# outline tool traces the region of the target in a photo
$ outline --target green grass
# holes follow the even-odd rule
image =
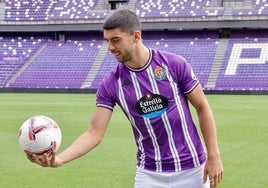
[[[1,143],[0,172],[0,187],[7,188],[61,187],[66,188],[129,188],[133,187],[136,158],[136,148],[130,126],[120,109],[116,108],[104,139],[102,143],[90,153],[57,169],[49,168],[43,168],[29,162],[18,145],[17,132],[22,123],[31,116],[39,114],[47,115],[57,121],[61,128],[63,139],[60,151],[67,147],[78,136],[87,129],[95,103],[95,95],[89,94],[0,94],[0,139]],[[223,182],[217,187],[222,188],[261,188],[268,187],[268,173],[267,169],[268,161],[268,151],[267,147],[268,139],[268,96],[262,95],[255,96],[251,95],[244,96],[226,95],[207,95],[208,99],[213,110],[217,124],[218,138],[225,172]]]

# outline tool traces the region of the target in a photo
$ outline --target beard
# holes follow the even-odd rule
[[[131,52],[128,50],[127,49],[124,53],[124,54],[120,52],[119,52],[119,56],[118,57],[114,54],[118,53],[118,52],[112,52],[115,56],[115,57],[118,61],[122,63],[132,60],[132,56],[133,57]]]

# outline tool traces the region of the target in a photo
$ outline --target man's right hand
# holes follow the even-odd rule
[[[63,165],[63,161],[62,163],[61,160],[57,157],[55,152],[52,152],[48,154],[46,153],[45,153],[42,155],[37,155],[35,154],[31,155],[27,154],[27,157],[30,162],[35,163],[43,167],[59,167]]]

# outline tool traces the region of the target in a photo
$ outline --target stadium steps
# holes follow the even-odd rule
[[[223,15],[226,16],[232,16],[233,12],[233,4],[228,2],[223,1],[224,12]]]
[[[228,7],[224,9],[224,15],[227,16],[232,16],[232,12],[233,12],[232,8]]]
[[[216,7],[220,6],[221,2],[220,4],[219,0],[211,0],[209,6],[212,7]]]
[[[117,7],[118,5],[118,9],[126,9],[135,10],[136,6],[135,8],[136,2],[138,0],[128,0],[128,2],[126,3],[122,3],[118,2]]]
[[[90,87],[90,86],[98,72],[98,71],[100,68],[106,55],[108,50],[107,49],[107,43],[108,42],[104,41],[103,42],[94,61],[88,74],[85,80],[85,81],[80,88],[81,88],[81,89]]]
[[[16,74],[6,83],[5,87],[9,87],[9,85],[13,83],[23,72],[35,59],[36,58],[37,58],[42,51],[47,47],[48,43],[49,42],[47,42],[43,44],[31,58],[26,61],[26,62]]]
[[[0,2],[0,21],[4,21],[5,13],[5,3],[4,2]]]
[[[253,6],[253,1],[251,0],[244,0],[243,3],[244,6]]]
[[[104,6],[107,5],[107,1],[105,0],[98,0],[96,6],[95,5],[94,10],[100,10],[107,9],[108,6]]]
[[[126,8],[130,9],[135,10],[136,1],[138,0],[129,0]]]
[[[109,8],[109,3],[107,3],[107,0],[101,0],[97,1],[97,3],[94,9],[95,10],[108,10]],[[118,3],[119,7],[119,9],[121,9],[125,8],[135,10],[136,1],[138,0],[129,0],[127,4],[123,3]]]
[[[209,76],[208,80],[205,86],[205,88],[210,89],[214,88],[216,85],[217,78],[221,67],[222,62],[224,58],[225,52],[229,42],[229,39],[220,39],[219,42],[218,47],[217,45],[216,53],[211,70]]]

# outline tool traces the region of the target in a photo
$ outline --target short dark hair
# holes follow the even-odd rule
[[[128,9],[123,9],[115,12],[109,17],[108,17],[104,23],[103,28],[105,30],[109,30],[118,28],[123,32],[125,32],[131,34],[136,30],[142,31],[141,30],[141,23],[137,15],[132,11]]]

